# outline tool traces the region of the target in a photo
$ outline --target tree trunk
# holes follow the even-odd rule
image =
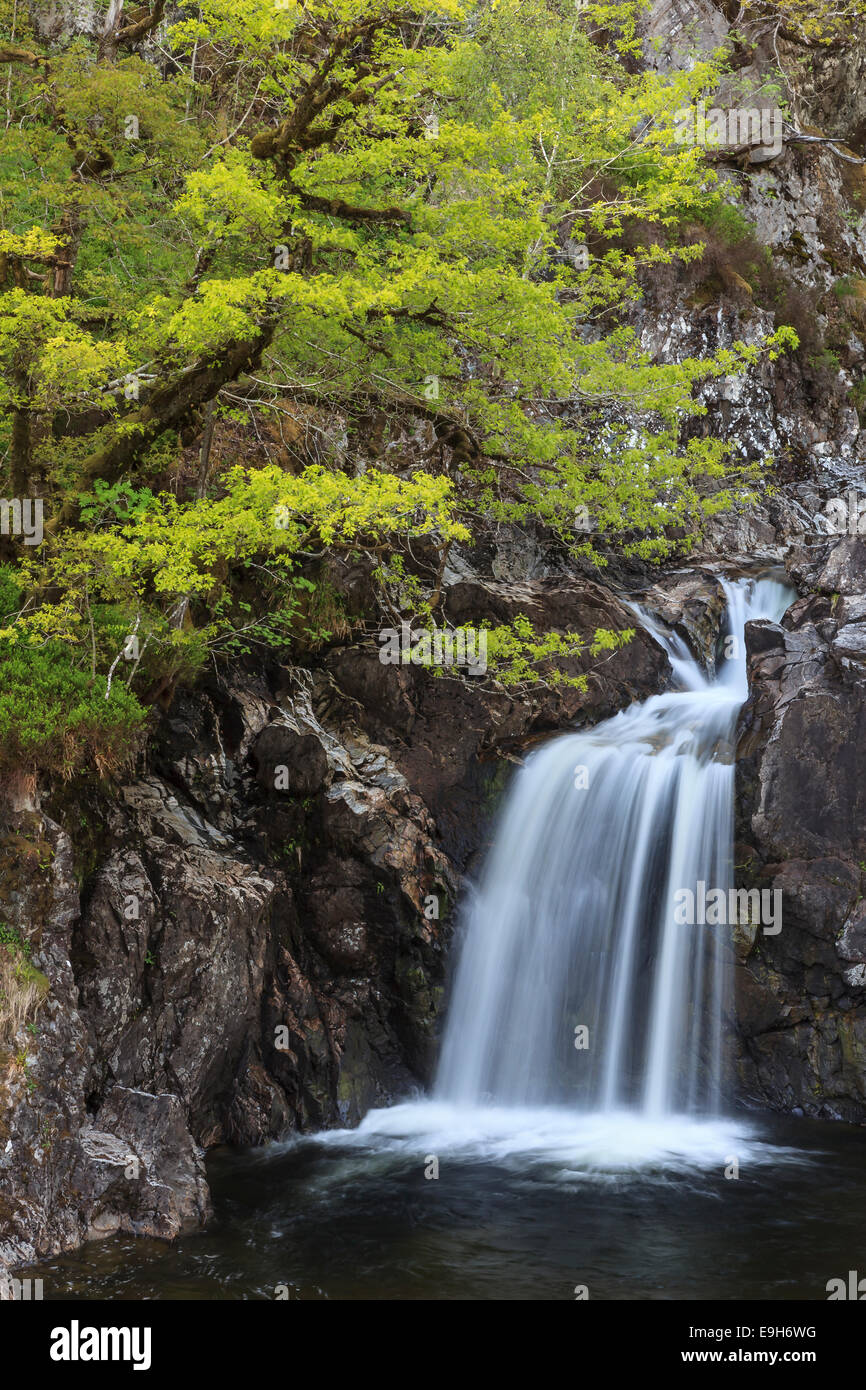
[[[31,411],[24,407],[19,407],[12,411],[12,424],[10,458],[10,472],[11,492],[13,497],[22,498],[28,495],[30,490],[30,480],[32,443],[31,428]],[[26,381],[17,376],[16,385],[22,396],[26,394]]]

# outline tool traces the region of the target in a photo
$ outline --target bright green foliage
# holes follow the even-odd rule
[[[634,628],[616,632],[599,628],[589,644],[577,633],[550,633],[538,638],[528,618],[519,616],[510,624],[487,629],[487,656],[489,673],[508,687],[523,687],[537,685],[572,687],[584,692],[588,677],[584,674],[570,675],[558,665],[558,661],[578,658],[588,650],[593,657],[618,651],[634,637]]]
[[[38,297],[16,289],[0,297],[0,410],[19,405],[33,411],[50,411],[59,407],[102,402],[104,381],[112,372],[124,370],[130,362],[125,350],[116,344],[99,342],[70,320],[68,301]]]
[[[792,36],[808,45],[828,45],[856,33],[866,19],[866,3],[862,0],[843,0],[840,4],[833,0],[745,0],[740,13],[740,20],[771,20],[784,29],[786,36]]]
[[[652,267],[700,256],[701,247],[677,244],[678,229],[719,203],[702,151],[674,140],[676,111],[716,88],[720,67],[710,60],[668,75],[637,70],[639,1],[439,0],[429,13],[362,0],[200,0],[180,6],[159,32],[162,70],[119,41],[41,51],[24,27],[13,36],[40,61],[11,64],[8,119],[0,153],[0,437],[12,496],[33,491],[45,499],[50,531],[44,547],[22,559],[18,581],[26,596],[0,633],[13,690],[29,660],[57,670],[85,750],[93,702],[101,702],[107,742],[134,728],[138,707],[217,656],[236,656],[257,643],[289,652],[327,639],[310,592],[314,567],[331,551],[367,557],[387,611],[431,616],[440,588],[405,568],[413,541],[423,541],[440,575],[451,545],[466,545],[492,522],[541,523],[600,564],[611,544],[653,559],[690,545],[709,515],[748,495],[755,472],[732,464],[722,440],[684,436],[701,382],[740,372],[796,343],[784,326],[763,343],[669,366],[649,360],[622,321]],[[303,410],[308,443],[283,465],[239,466],[210,453],[210,428],[250,418],[284,424]],[[503,679],[520,682],[553,657],[573,654],[573,636],[539,636],[514,629],[496,636]],[[375,459],[356,450],[356,426],[377,413],[386,423]],[[390,428],[416,431],[410,458],[386,447]]]
[[[45,767],[66,777],[86,764],[104,771],[115,765],[130,746],[130,739],[141,729],[145,714],[136,698],[122,685],[115,685],[107,702],[102,688],[91,679],[86,669],[76,668],[71,647],[60,641],[31,646],[4,639],[0,641],[0,668],[3,677],[0,698],[0,771],[3,775]]]
[[[93,672],[76,663],[74,648],[64,641],[21,641],[22,631],[17,625],[28,605],[16,572],[11,566],[1,565],[0,578],[0,777],[25,774],[47,767],[68,777],[84,763],[106,770],[117,764],[143,727],[146,714],[136,698],[123,686],[114,687],[108,700]]]
[[[85,506],[85,515],[107,519],[110,507],[121,522],[67,533],[36,560],[23,562],[21,576],[33,593],[61,592],[63,597],[26,608],[0,634],[8,643],[62,642],[89,655],[91,671],[104,670],[135,635],[146,675],[155,659],[174,676],[192,674],[215,648],[237,654],[253,643],[286,646],[311,582],[295,572],[301,554],[311,546],[351,550],[386,539],[393,545],[434,533],[443,541],[470,539],[467,527],[453,519],[453,486],[447,479],[418,473],[409,481],[373,470],[356,479],[312,465],[298,478],[270,466],[252,470],[231,469],[222,498],[180,503],[171,495],[132,494],[124,485],[100,489],[96,499]],[[260,609],[233,597],[232,580],[247,566],[262,576]],[[117,689],[105,678],[102,691]]]

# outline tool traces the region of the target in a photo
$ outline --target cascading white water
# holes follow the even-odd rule
[[[724,1071],[723,1036],[731,967],[730,927],[683,924],[674,909],[676,893],[732,886],[733,768],[731,743],[739,709],[747,694],[744,639],[745,622],[759,618],[778,620],[792,599],[791,590],[771,579],[725,583],[728,639],[719,677],[710,684],[682,642],[642,615],[641,620],[666,648],[682,690],[656,696],[590,730],[554,739],[530,757],[513,784],[468,915],[436,1083],[436,1099],[458,1105],[524,1107],[568,1103],[590,1111],[640,1110],[651,1120],[675,1113],[712,1114],[719,1110]]]

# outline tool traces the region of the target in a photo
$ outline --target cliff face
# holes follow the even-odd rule
[[[866,1118],[866,916],[863,905],[866,876],[866,667],[866,549],[858,538],[796,551],[791,565],[806,593],[788,612],[781,627],[755,623],[749,633],[751,696],[741,718],[737,863],[744,885],[781,890],[784,924],[777,936],[745,934],[739,942],[738,1019],[744,1045],[739,1069],[745,1095],[763,1106],[862,1123]]]
[[[5,810],[0,837],[0,920],[33,943],[32,965],[44,994],[36,1025],[0,1043],[0,1271],[115,1229],[169,1236],[208,1214],[202,1150],[216,1142],[259,1143],[291,1128],[355,1122],[368,1108],[429,1081],[459,882],[483,849],[513,759],[541,736],[607,715],[664,687],[671,673],[663,653],[642,633],[591,676],[586,696],[570,689],[519,698],[379,661],[375,648],[333,646],[311,670],[238,670],[231,681],[179,697],[163,717],[138,778],[108,794],[95,786],[45,787]],[[759,296],[737,270],[751,245],[710,235],[702,261],[654,279],[632,317],[646,351],[659,362],[705,354],[793,318],[810,351],[703,389],[707,427],[723,431],[744,458],[777,457],[776,489],[741,514],[719,519],[706,546],[683,567],[652,575],[638,567],[589,578],[552,565],[538,537],[501,529],[484,557],[454,553],[444,579],[449,620],[482,624],[528,613],[544,628],[588,632],[632,623],[615,590],[638,592],[711,663],[721,607],[716,575],[760,562],[784,565],[801,596],[781,628],[756,624],[749,633],[753,693],[740,721],[736,860],[741,884],[783,888],[783,932],[739,941],[737,1010],[743,1095],[761,1106],[866,1121],[866,752],[866,547],[854,537],[828,537],[822,506],[864,480],[866,436],[858,414],[866,348],[866,120],[866,37],[854,36],[844,52],[818,53],[793,94],[799,125],[820,139],[787,142],[773,161],[719,167],[772,260]],[[649,19],[647,61],[670,64],[726,38],[730,23],[709,0],[658,0]],[[43,6],[40,22],[55,37],[98,24],[98,6]],[[761,47],[739,66],[742,80],[757,86],[770,60]]]
[[[385,666],[373,650],[334,650],[317,671],[283,670],[177,699],[156,731],[144,776],[110,796],[81,786],[56,792],[43,808],[8,813],[0,848],[2,917],[34,942],[32,965],[49,984],[34,1032],[21,1031],[4,1056],[0,1080],[0,1180],[2,1187],[0,1259],[11,1266],[118,1229],[169,1237],[208,1214],[202,1150],[218,1141],[252,1145],[294,1129],[354,1123],[370,1108],[431,1080],[437,1018],[460,875],[483,841],[517,748],[576,719],[595,720],[653,692],[669,679],[668,660],[644,633],[591,677],[589,690],[516,699],[408,667]],[[532,612],[544,623],[582,630],[628,626],[630,613],[593,582],[498,583],[461,579],[452,600],[479,622],[492,613]]]

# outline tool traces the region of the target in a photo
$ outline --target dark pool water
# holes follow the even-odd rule
[[[855,1269],[866,1276],[866,1128],[755,1116],[659,1151],[658,1134],[635,1141],[628,1124],[613,1137],[555,1123],[538,1139],[530,1135],[534,1116],[449,1136],[447,1116],[430,1116],[417,1104],[383,1112],[384,1135],[368,1120],[361,1129],[246,1153],[214,1152],[208,1162],[216,1215],[207,1229],[167,1243],[112,1237],[27,1272],[43,1279],[45,1299],[470,1299],[570,1300],[584,1284],[591,1299],[620,1300],[826,1300],[827,1281]],[[738,1179],[724,1177],[731,1157],[741,1165]],[[424,1176],[437,1156],[439,1178]]]

